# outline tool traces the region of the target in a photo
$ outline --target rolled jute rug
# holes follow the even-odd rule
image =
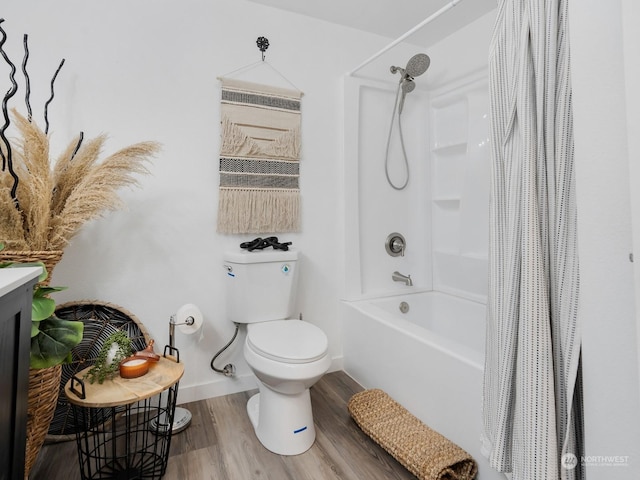
[[[427,426],[383,391],[378,388],[360,392],[352,396],[348,404],[349,413],[362,430],[420,480],[473,480],[477,473],[477,464],[470,454],[442,435]]]

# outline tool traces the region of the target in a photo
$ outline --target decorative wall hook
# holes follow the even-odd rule
[[[257,38],[256,43],[258,48],[262,53],[262,61],[266,60],[265,59],[265,55],[264,52],[268,49],[269,45],[269,42],[267,38],[262,36]]]

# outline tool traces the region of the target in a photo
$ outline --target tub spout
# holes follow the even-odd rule
[[[393,272],[392,277],[393,281],[406,283],[404,284],[408,286],[413,286],[412,280],[410,275],[404,275],[398,272],[399,271],[394,271],[396,272]]]

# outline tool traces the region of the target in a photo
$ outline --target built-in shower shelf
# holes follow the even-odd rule
[[[434,198],[433,201],[435,204],[442,208],[449,209],[458,209],[461,201],[460,197],[456,197],[452,196],[453,197],[442,197]]]
[[[457,257],[468,260],[473,261],[488,262],[488,253],[462,252],[458,247],[451,244],[452,245],[438,247],[436,246],[433,251],[434,255],[439,256],[446,256]]]
[[[436,247],[433,251],[434,256],[439,257],[459,257],[459,251],[457,248],[453,247],[442,247],[438,248]]]
[[[467,252],[463,252],[459,255],[462,257],[474,260],[483,261],[488,261],[488,255],[486,252],[482,253]]]
[[[443,155],[452,154],[462,154],[466,153],[467,147],[467,140],[462,140],[460,141],[451,143],[443,144],[437,144],[432,147],[432,152]]]

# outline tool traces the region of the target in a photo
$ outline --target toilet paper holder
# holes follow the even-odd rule
[[[188,315],[182,322],[182,319],[178,319],[178,314],[170,315],[169,328],[169,344],[171,347],[175,347],[175,340],[174,342],[175,334],[175,327],[183,325],[192,326],[195,324],[196,320],[192,315]]]
[[[201,328],[203,319],[200,310],[194,304],[185,304],[174,314],[170,316],[169,323],[169,350],[174,351],[178,351],[175,347],[175,327],[178,326],[186,334],[193,334]],[[173,421],[171,428],[174,434],[182,431],[190,425],[192,418],[192,414],[188,409],[180,407],[175,407]],[[150,428],[154,431],[160,431],[165,428],[166,418],[160,418],[158,417],[151,421]],[[177,360],[179,361],[179,355]]]

